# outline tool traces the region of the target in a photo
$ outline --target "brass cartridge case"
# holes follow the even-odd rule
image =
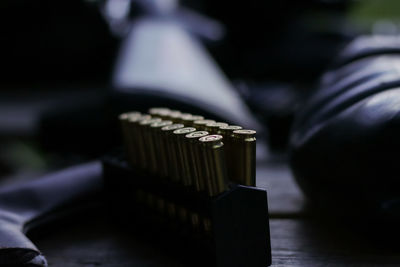
[[[170,109],[163,107],[153,107],[148,110],[148,113],[153,117],[158,117],[163,118],[163,114],[170,112]]]
[[[142,205],[146,203],[145,198],[145,192],[143,190],[139,189],[137,189],[135,193],[135,198],[137,203]]]
[[[206,235],[206,236],[211,237],[212,235],[212,223],[210,219],[211,218],[203,218],[203,223],[204,231]]]
[[[166,200],[163,198],[159,196],[157,196],[156,199],[157,212],[160,214],[165,214],[167,211],[166,204]]]
[[[178,129],[173,132],[174,137],[173,144],[177,157],[177,175],[176,180],[184,185],[188,185],[189,183],[189,177],[184,175],[189,172],[189,165],[188,158],[185,158],[184,152],[185,136],[186,135],[192,132],[194,132],[197,130],[193,127],[187,127],[179,129]]]
[[[196,212],[191,212],[190,215],[190,219],[192,227],[195,233],[199,233],[201,229],[200,222],[200,218],[199,214],[195,213]]]
[[[120,122],[122,127],[123,127],[123,124],[128,122],[128,119],[131,117],[138,117],[142,115],[140,112],[132,111],[133,112],[128,112],[120,114],[118,118]]]
[[[188,175],[189,179],[189,186],[193,187],[197,192],[201,192],[205,191],[206,186],[206,182],[202,170],[204,170],[203,163],[203,158],[201,154],[199,138],[206,136],[209,134],[207,131],[196,131],[191,133],[190,133],[185,136],[186,142],[186,156],[189,161],[189,171]],[[195,232],[199,232],[205,228],[202,223],[205,219],[195,212],[190,212],[190,220],[192,227]]]
[[[210,132],[210,134],[220,134],[220,127],[227,126],[229,125],[227,123],[219,122],[213,122],[211,123],[207,123],[205,127],[206,131]]]
[[[166,211],[168,215],[171,219],[176,219],[177,212],[177,208],[175,204],[169,201],[166,201],[165,206],[166,204],[165,208],[166,206]]]
[[[140,140],[142,144],[143,152],[144,157],[141,160],[141,164],[142,168],[148,171],[151,171],[151,167],[154,163],[156,159],[155,158],[155,151],[151,136],[150,125],[156,122],[160,122],[162,120],[159,118],[152,118],[147,120],[143,120],[139,122],[138,132],[140,136]]]
[[[173,131],[181,128],[185,128],[183,124],[170,124],[172,125],[165,126],[161,128],[161,141],[163,145],[166,149],[167,157],[165,162],[163,162],[167,164],[162,166],[164,176],[168,176],[172,181],[176,175],[175,173],[177,168],[178,167],[174,167],[177,165],[177,161],[176,150],[174,149],[173,142]]]
[[[205,119],[204,118],[203,116],[187,114],[188,115],[182,115],[181,117],[181,121],[185,126],[190,127],[194,127],[194,121],[201,120]]]
[[[187,180],[184,175],[185,169],[186,168],[185,159],[183,155],[184,139],[185,134],[190,132],[195,131],[195,128],[191,128],[185,127],[187,128],[180,128],[173,131],[171,137],[170,142],[170,148],[175,152],[171,153],[174,155],[174,161],[172,165],[174,170],[173,173],[173,181],[179,182],[185,185]],[[180,222],[184,224],[188,222],[189,213],[187,209],[181,206],[176,205],[171,202],[170,211],[174,211],[169,216],[175,214],[180,221]],[[184,122],[183,117],[192,116],[188,113],[181,113],[178,115],[177,113],[173,115],[176,122],[182,125],[186,125]]]
[[[236,155],[236,161],[234,164],[235,171],[232,178],[234,181],[248,186],[256,186],[256,168],[255,170],[256,162],[256,131],[242,129],[233,131],[232,138],[232,149]]]
[[[208,123],[212,123],[216,121],[213,120],[195,120],[197,121],[193,121],[192,126],[196,128],[197,130],[202,131],[206,131],[206,126]]]
[[[169,115],[172,111],[168,108],[156,108],[158,107],[149,109],[149,114],[150,114],[154,117],[158,117],[163,119],[164,120],[168,120]]]
[[[225,126],[221,126],[220,129],[220,134],[223,135],[224,139],[224,143],[225,145],[227,141],[226,138],[230,138],[233,133],[233,131],[243,129],[241,126],[235,125],[229,125]]]
[[[233,131],[242,129],[243,128],[241,126],[231,125],[228,126],[224,126],[220,127],[220,133],[224,138],[225,152],[225,156],[227,168],[227,173],[228,179],[232,180],[235,175],[236,170],[235,169],[236,159],[238,155],[238,152],[233,149],[232,146],[232,139]]]
[[[183,114],[180,111],[176,110],[171,110],[168,115],[166,119],[173,121],[175,123],[180,123],[181,114]]]
[[[185,156],[189,161],[189,175],[188,173],[189,181],[189,186],[194,186],[195,190],[199,192],[205,190],[205,184],[204,177],[201,176],[202,160],[200,153],[200,151],[198,139],[205,136],[209,134],[207,131],[196,131],[185,135],[186,142],[185,143],[186,147],[185,148]]]
[[[188,125],[189,124],[185,123],[185,119],[189,118],[193,115],[189,113],[181,113],[178,119],[178,123],[181,123],[185,125],[186,128]]]
[[[181,206],[177,206],[176,208],[178,212],[178,216],[180,221],[181,221],[181,223],[185,224],[189,222],[189,212],[186,208]]]
[[[131,142],[130,160],[132,161],[131,163],[133,166],[142,168],[142,160],[145,155],[144,156],[145,151],[145,147],[141,139],[141,137],[139,131],[139,123],[144,120],[148,120],[151,119],[151,115],[145,114],[143,115],[130,117],[128,120],[129,135]]]
[[[119,119],[121,127],[122,134],[124,147],[128,161],[131,165],[135,165],[135,156],[134,137],[129,126],[129,119],[132,118],[136,118],[141,116],[141,112],[126,112],[128,113],[123,113],[119,115]]]
[[[162,139],[162,133],[161,128],[170,125],[174,124],[172,123],[174,122],[166,120],[156,122],[150,125],[151,130],[150,134],[152,139],[152,143],[154,144],[155,156],[155,162],[152,162],[152,166],[151,167],[152,173],[155,173],[160,176],[165,176],[162,170],[162,165],[163,167],[166,163],[167,157],[168,157],[165,146],[161,139]]]
[[[146,200],[147,204],[149,208],[150,209],[154,211],[155,210],[157,210],[157,198],[154,194],[147,192],[145,192]]]
[[[160,111],[159,112],[158,117],[162,118],[164,120],[169,120],[169,116],[172,111],[170,110],[162,110]]]
[[[206,163],[206,174],[206,186],[207,192],[209,196],[214,196],[219,194],[228,189],[228,184],[226,168],[225,156],[224,149],[224,145],[222,141],[223,137],[220,135],[209,135],[200,138],[199,141],[201,143],[202,151],[203,158]]]

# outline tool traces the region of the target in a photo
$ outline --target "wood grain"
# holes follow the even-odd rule
[[[295,184],[286,165],[282,164],[266,164],[258,168],[258,186],[268,188],[269,208],[271,216],[270,224],[273,266],[400,266],[400,247],[395,246],[371,240],[368,235],[346,225],[321,216],[306,208],[304,197]],[[37,245],[47,257],[51,266],[77,267],[88,266],[105,266],[109,267],[118,266],[192,266],[178,258],[170,255],[160,247],[149,242],[144,242],[107,223],[104,216],[78,224],[76,223],[64,227],[51,234],[35,239]]]

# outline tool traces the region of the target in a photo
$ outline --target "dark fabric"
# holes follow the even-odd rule
[[[358,39],[348,46],[339,57],[334,68],[322,77],[319,88],[297,116],[291,133],[290,148],[291,166],[296,179],[305,193],[316,203],[329,208],[339,208],[341,212],[347,210],[351,214],[366,217],[397,219],[400,215],[400,166],[398,158],[400,147],[400,44],[399,38],[370,36]]]
[[[59,212],[65,209],[78,208],[84,206],[84,202],[97,195],[102,190],[102,168],[100,162],[96,161],[69,168],[46,176],[31,182],[0,189],[0,265],[13,266],[47,266],[47,262],[36,247],[24,234],[33,227],[47,222],[47,218],[54,220],[53,213],[62,214]]]

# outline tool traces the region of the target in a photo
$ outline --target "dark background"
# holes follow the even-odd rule
[[[251,109],[270,132],[267,142],[271,152],[258,170],[258,185],[269,189],[273,261],[278,266],[297,265],[308,266],[377,264],[387,261],[394,265],[399,262],[397,251],[366,242],[366,237],[344,227],[340,229],[329,220],[319,218],[307,209],[303,196],[293,181],[286,162],[287,137],[293,117],[315,87],[321,74],[328,68],[338,51],[358,35],[371,33],[390,34],[399,33],[398,15],[399,1],[292,0],[270,1],[239,1],[185,0],[180,4],[219,22],[226,29],[222,40],[202,40],[203,44],[232,81]],[[2,184],[37,178],[44,173],[103,155],[119,142],[119,131],[110,126],[109,107],[109,93],[112,89],[111,76],[121,39],[112,34],[95,1],[40,1],[6,0],[0,2],[1,50],[2,75],[0,81],[0,179]],[[106,218],[94,218],[79,227],[70,227],[53,235],[35,237],[35,242],[47,255],[51,263],[61,263],[65,266],[92,266],[96,265],[121,266],[120,258],[126,261],[126,266],[139,263],[155,266],[161,262],[165,263],[168,256],[159,248],[154,254],[151,246],[136,241],[107,225]],[[131,14],[133,19],[144,11],[134,5]]]
[[[76,0],[57,2],[45,0],[39,2],[19,1],[2,1],[0,10],[2,75],[0,82],[0,177],[24,170],[41,170],[56,167],[65,163],[98,156],[114,145],[117,134],[108,127],[108,103],[112,72],[120,41],[111,31],[99,8],[101,2]],[[348,1],[248,1],[244,4],[233,1],[193,1],[181,1],[181,5],[217,21],[224,27],[224,38],[216,41],[204,40],[204,44],[226,74],[234,83],[256,115],[271,129],[271,147],[281,150],[285,148],[287,134],[295,107],[312,89],[315,81],[337,51],[363,29],[357,24],[349,22],[347,18],[349,11],[353,10],[355,3]],[[131,19],[144,14],[140,6],[134,4],[131,11]]]

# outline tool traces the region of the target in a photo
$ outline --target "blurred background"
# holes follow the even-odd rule
[[[131,109],[145,110],[149,106],[169,103],[173,107],[222,119],[230,117],[233,113],[248,110],[263,128],[262,133],[271,155],[281,155],[284,160],[288,133],[295,113],[315,87],[318,78],[329,66],[340,49],[357,36],[368,33],[391,35],[398,34],[400,23],[397,12],[400,8],[400,2],[393,0],[377,1],[325,0],[235,1],[187,0],[183,1],[165,0],[110,0],[102,1],[90,0],[50,1],[2,0],[0,6],[2,31],[1,54],[2,74],[0,82],[0,180],[7,181],[28,178],[47,171],[97,157],[108,151],[119,142],[118,128],[115,124],[115,115],[121,111]],[[222,95],[218,100],[224,108],[219,109],[218,102],[206,109],[208,99],[202,100],[203,104],[195,105],[185,97],[179,100],[179,94],[190,94],[194,99],[203,97],[197,86],[176,92],[157,83],[158,74],[169,78],[175,75],[178,82],[182,75],[190,77],[203,73],[217,84],[227,84],[246,106],[241,108]],[[155,66],[159,69],[181,70],[176,67],[180,61],[188,73],[153,71]],[[164,92],[166,101],[161,97],[153,97],[155,89]],[[158,42],[159,35],[169,42]],[[176,34],[175,27],[186,35]],[[187,84],[195,84],[196,80],[189,80]],[[216,102],[210,94],[210,103]],[[144,88],[150,89],[148,96]],[[172,25],[168,29],[162,25]]]

